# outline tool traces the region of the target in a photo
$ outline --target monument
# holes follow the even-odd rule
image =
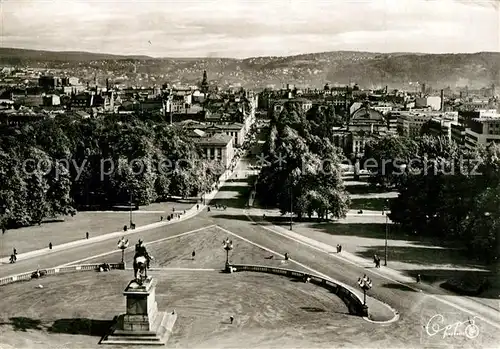
[[[134,258],[134,279],[128,284],[123,293],[126,298],[126,313],[118,316],[116,321],[109,334],[102,339],[101,344],[127,345],[165,345],[171,333],[177,317],[176,312],[159,312],[155,296],[157,282],[156,279],[147,276],[147,267],[151,258],[147,253],[140,239],[136,247],[136,254]]]

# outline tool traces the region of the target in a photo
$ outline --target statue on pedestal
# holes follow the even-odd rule
[[[147,269],[149,269],[150,262],[153,258],[148,253],[145,246],[144,247],[143,242],[140,238],[138,242],[135,246],[135,251],[133,267],[134,269],[134,278],[140,285],[144,279],[147,279]],[[139,278],[137,277],[139,272]]]

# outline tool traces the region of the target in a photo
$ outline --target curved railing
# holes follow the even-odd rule
[[[337,295],[347,306],[350,314],[366,317],[368,316],[368,311],[367,307],[363,305],[362,299],[352,291],[345,286],[332,280],[324,278],[304,272],[288,269],[264,266],[239,264],[231,264],[231,267],[235,268],[235,272],[245,271],[261,272],[285,276],[293,278],[299,278],[304,279],[309,276],[309,282],[329,290]]]
[[[87,264],[79,265],[67,266],[45,269],[39,269],[40,272],[46,276],[58,274],[62,273],[66,273],[80,271],[97,271],[103,263],[96,263],[92,264]],[[36,271],[31,271],[23,273],[0,278],[0,286],[6,285],[11,283],[30,280],[32,279],[32,274]],[[124,269],[124,265],[120,263],[107,263],[110,269]]]

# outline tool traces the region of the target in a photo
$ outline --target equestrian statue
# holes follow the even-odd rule
[[[150,266],[150,261],[154,259],[153,257],[149,255],[141,239],[140,238],[138,242],[135,246],[135,251],[133,267],[134,269],[134,279],[140,284],[142,284],[142,280],[147,279],[147,270]],[[139,278],[137,277],[139,272]]]

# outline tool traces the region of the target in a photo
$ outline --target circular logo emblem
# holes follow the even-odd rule
[[[467,338],[472,339],[476,338],[479,334],[479,328],[475,324],[471,324],[471,325],[466,326],[465,330],[465,334]]]

